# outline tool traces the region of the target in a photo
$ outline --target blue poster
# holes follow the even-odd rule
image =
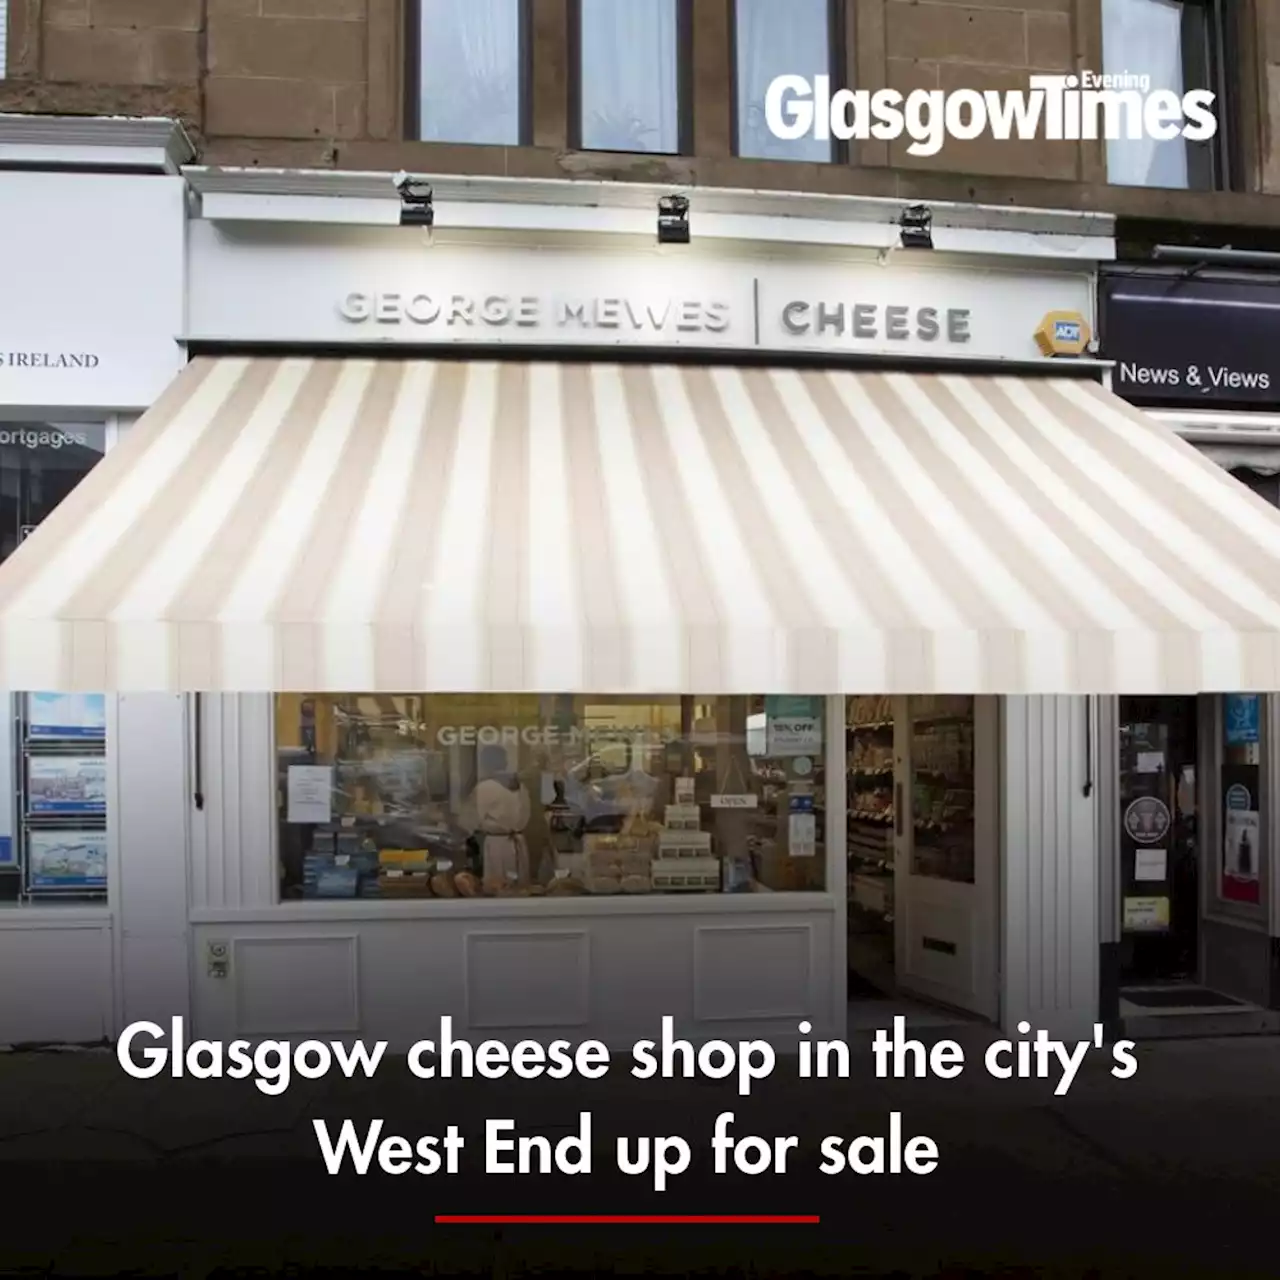
[[[1225,699],[1225,723],[1227,744],[1232,746],[1255,744],[1259,742],[1260,713],[1260,697],[1256,695],[1228,695]]]
[[[30,693],[28,697],[27,719],[29,736],[33,739],[54,740],[87,740],[104,738],[106,730],[105,695],[99,694]]]
[[[819,697],[778,695],[765,697],[765,714],[771,719],[821,719],[823,699]]]

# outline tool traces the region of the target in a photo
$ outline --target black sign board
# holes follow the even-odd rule
[[[1232,404],[1256,408],[1280,404],[1280,277],[1221,280],[1178,274],[1162,275],[1115,274],[1102,281],[1101,357],[1118,362],[1113,373],[1113,391],[1127,399],[1149,403],[1218,406]]]

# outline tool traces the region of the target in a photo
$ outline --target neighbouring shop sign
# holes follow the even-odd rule
[[[505,344],[746,350],[1040,361],[1080,344],[1094,310],[1094,288],[1089,272],[995,271],[949,263],[922,266],[896,255],[883,265],[836,256],[792,261],[700,248],[695,256],[648,249],[535,248],[437,243],[428,248],[396,229],[370,228],[354,233],[313,228],[294,237],[245,227],[232,237],[206,221],[191,224],[187,335],[190,340],[285,342],[331,346],[380,344],[420,346]],[[1051,353],[1036,336],[1049,314],[1061,318]]]
[[[0,312],[0,405],[10,409],[136,410],[148,408],[183,365],[186,205],[185,182],[179,175],[139,177],[121,174],[31,172],[6,172],[0,208],[0,244],[22,247],[6,256]],[[105,252],[101,237],[86,233],[86,209],[95,225],[112,227],[110,250]]]
[[[1280,279],[1222,281],[1178,274],[1162,275],[1116,275],[1103,281],[1101,355],[1116,362],[1112,387],[1120,396],[1146,402],[1261,405],[1280,403]]]

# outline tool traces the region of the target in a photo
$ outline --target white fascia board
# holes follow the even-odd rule
[[[194,156],[194,149],[180,122],[165,118],[90,117],[50,116],[0,113],[0,165],[83,170],[123,169],[175,174]]]
[[[200,212],[204,219],[215,221],[376,226],[398,226],[400,219],[399,202],[367,197],[342,198],[312,195],[278,195],[224,192],[211,192],[200,196]]]
[[[1192,443],[1214,443],[1243,445],[1252,444],[1273,446],[1280,445],[1280,414],[1242,410],[1237,412],[1184,410],[1170,411],[1146,409],[1148,416],[1166,425]]]
[[[678,192],[690,199],[690,229],[694,239],[887,250],[898,245],[898,222],[909,201],[879,198],[604,182],[584,180],[415,175],[432,185],[436,229],[447,231],[655,235],[658,198]],[[293,170],[190,168],[183,170],[206,219],[395,226],[399,220],[399,196],[390,173]],[[931,204],[935,247],[941,252],[1095,263],[1115,258],[1114,218],[1107,214],[960,204]]]

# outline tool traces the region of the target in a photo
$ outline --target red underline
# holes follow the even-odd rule
[[[815,1225],[820,1223],[819,1215],[628,1215],[591,1214],[529,1215],[457,1215],[437,1214],[434,1219],[436,1224],[493,1225],[558,1225],[581,1224],[670,1225],[688,1224],[701,1225],[794,1225],[798,1224]]]

